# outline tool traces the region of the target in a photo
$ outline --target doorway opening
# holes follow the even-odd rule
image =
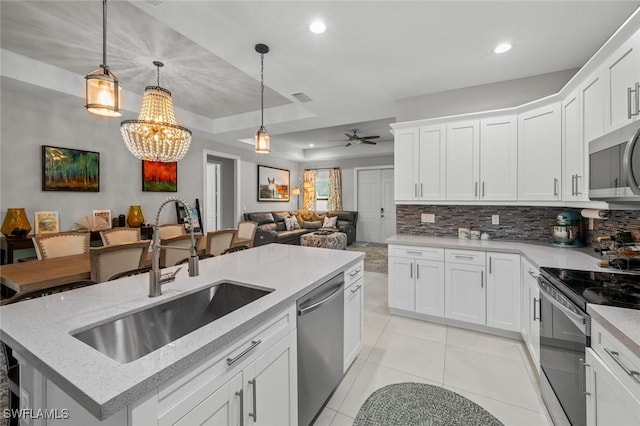
[[[221,229],[232,228],[237,225],[240,209],[240,191],[239,187],[240,177],[240,157],[224,153],[204,150],[203,155],[203,204],[204,209],[203,220],[203,229],[205,233]]]

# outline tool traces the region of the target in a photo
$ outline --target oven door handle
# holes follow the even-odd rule
[[[586,334],[586,317],[578,314],[570,310],[552,297],[554,296],[548,292],[543,286],[539,286],[540,288],[541,294],[547,300],[554,306],[563,312],[571,322],[575,324],[580,330]]]

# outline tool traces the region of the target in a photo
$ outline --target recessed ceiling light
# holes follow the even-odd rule
[[[512,45],[509,43],[502,43],[495,47],[494,52],[500,54],[500,53],[504,53],[508,51],[512,48]]]
[[[310,147],[314,147],[315,145],[312,143],[311,142],[308,146]]]
[[[309,28],[311,32],[315,33],[316,34],[320,34],[324,33],[326,29],[326,26],[323,21],[317,20],[311,23]]]

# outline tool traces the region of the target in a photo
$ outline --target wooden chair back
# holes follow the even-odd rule
[[[173,266],[184,258],[189,256],[189,252],[188,250],[191,246],[191,238],[190,234],[184,234],[161,240],[160,243],[161,246],[169,247],[171,248],[160,248],[160,266],[163,267]],[[196,248],[202,235],[203,234],[194,234]]]
[[[238,225],[236,233],[232,246],[243,245],[248,245],[249,247],[253,247],[253,243],[258,224],[257,222],[253,221],[240,221]]]
[[[94,247],[90,248],[91,281],[92,280],[98,283],[107,281],[116,274],[133,269],[139,268],[145,265],[149,247],[149,241],[139,241],[137,242],[128,243],[99,247]]]
[[[100,231],[100,235],[102,242],[104,246],[115,245],[127,243],[141,241],[141,232],[140,228],[131,228],[119,227],[121,228],[116,228]]]
[[[206,236],[206,247],[205,252],[217,256],[227,249],[231,247],[234,238],[236,233],[236,229],[225,229],[216,231],[208,232]]]
[[[184,224],[165,224],[159,226],[160,239],[162,240],[172,238],[178,236],[187,234]]]
[[[88,252],[90,244],[90,232],[64,232],[62,233],[35,235],[32,239],[38,260],[72,255],[83,254]]]

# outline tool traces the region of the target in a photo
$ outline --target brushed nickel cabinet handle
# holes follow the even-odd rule
[[[557,190],[558,179],[556,178],[554,178],[554,196],[558,196],[558,188]]]
[[[240,415],[240,419],[239,426],[244,426],[244,408],[243,393],[243,389],[239,389],[241,390],[235,392],[235,396],[239,396],[240,402],[239,407],[240,407],[239,411]]]
[[[481,288],[484,288],[484,271],[481,271]]]
[[[485,196],[485,183],[483,180],[482,185],[482,192],[481,190],[482,198],[486,197]]]
[[[475,181],[474,186],[474,198],[477,198],[478,196],[478,183],[479,182]]]
[[[253,397],[253,413],[250,412],[248,415],[253,418],[253,423],[257,422],[257,392],[256,387],[257,389],[256,382],[256,378],[252,379],[254,380],[249,380],[248,384],[252,385],[253,393],[252,391]]]
[[[628,115],[628,119],[631,119],[632,115],[632,111],[631,98],[632,89],[633,88],[629,87],[627,89],[627,97]]]
[[[611,356],[616,363],[630,376],[638,383],[640,383],[640,372],[629,369],[619,358],[619,352],[611,350],[605,347],[603,347],[606,353]]]
[[[252,341],[250,346],[234,358],[227,358],[226,361],[227,365],[229,366],[233,364],[255,348],[263,342],[260,340],[255,340],[253,341]]]

